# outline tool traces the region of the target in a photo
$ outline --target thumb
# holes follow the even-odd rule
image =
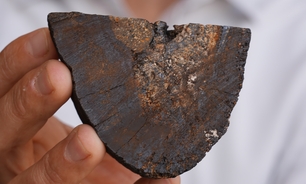
[[[28,169],[17,176],[10,183],[62,183],[62,184],[69,183],[69,184],[78,183],[84,179],[102,160],[105,153],[105,148],[103,144],[94,131],[90,126],[86,125],[80,125],[71,132],[69,136],[59,143],[51,150],[39,161]]]

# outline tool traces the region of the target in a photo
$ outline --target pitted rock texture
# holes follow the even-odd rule
[[[193,168],[222,136],[228,130],[230,114],[238,99],[239,92],[242,87],[244,69],[251,33],[249,29],[225,26],[192,24],[174,26],[174,30],[167,30],[166,22],[158,21],[153,24],[143,19],[122,18],[118,17],[86,14],[72,12],[70,13],[51,13],[48,17],[49,26],[52,38],[59,54],[60,58],[71,70],[73,81],[73,90],[72,99],[80,117],[83,122],[92,126],[106,146],[108,152],[123,165],[144,177],[157,178],[174,177]]]

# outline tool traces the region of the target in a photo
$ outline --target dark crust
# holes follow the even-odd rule
[[[222,136],[228,128],[230,114],[238,99],[238,95],[242,86],[245,62],[250,40],[250,29],[224,26],[192,24],[174,26],[174,30],[167,30],[167,23],[160,21],[152,24],[145,20],[96,15],[88,15],[75,12],[69,13],[50,13],[48,19],[51,36],[61,59],[71,71],[73,80],[73,88],[72,99],[83,123],[91,125],[105,144],[108,152],[123,165],[144,177],[159,178],[174,177],[193,168]]]

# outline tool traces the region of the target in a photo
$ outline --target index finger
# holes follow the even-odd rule
[[[57,59],[57,53],[55,49],[48,29],[46,28],[42,28],[22,36],[13,41],[0,52],[0,82],[1,86],[0,93],[0,97],[7,93],[11,87],[29,71],[37,67],[47,60],[52,59]]]

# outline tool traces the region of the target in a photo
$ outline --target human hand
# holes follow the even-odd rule
[[[60,106],[70,97],[72,86],[70,73],[66,66],[57,60],[57,55],[51,39],[49,33],[48,29],[44,28],[25,35],[17,39],[7,46],[0,54],[0,82],[1,86],[0,91],[0,183],[106,183],[133,183],[137,180],[136,184],[148,183],[155,184],[170,183],[168,184],[180,183],[179,179],[152,180],[141,178],[125,168],[108,155],[105,151],[105,147],[91,127],[87,125],[81,125],[73,129],[63,124],[53,117],[51,117]]]

